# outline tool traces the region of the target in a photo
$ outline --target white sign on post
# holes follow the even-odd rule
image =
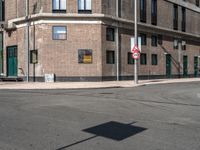
[[[131,52],[132,50],[135,45],[135,38],[133,37],[131,37]],[[138,37],[138,48],[140,49],[140,53],[142,51],[141,48],[141,37]]]

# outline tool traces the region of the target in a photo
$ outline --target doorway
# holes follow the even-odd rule
[[[16,77],[17,75],[17,62],[18,64],[17,59],[17,46],[9,46],[11,47],[7,47],[7,76]]]
[[[171,60],[172,62],[171,55],[172,54],[167,54],[166,57],[166,76],[167,78],[171,78],[171,72],[172,68],[171,70],[172,63]]]

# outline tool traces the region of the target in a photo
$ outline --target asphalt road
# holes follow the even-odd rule
[[[200,150],[200,83],[187,83],[155,85],[151,85],[133,88],[94,89],[76,90],[0,90],[0,150],[92,150]]]

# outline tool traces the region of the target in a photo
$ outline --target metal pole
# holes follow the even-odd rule
[[[182,40],[178,39],[178,63],[179,69],[178,67],[179,71],[178,69],[179,77],[180,79],[181,77],[181,41]]]
[[[116,30],[116,61],[117,59],[116,63],[117,77],[117,81],[119,81],[119,29],[117,25]],[[116,17],[119,17],[119,2],[120,1],[116,0]]]
[[[134,20],[136,21],[134,21],[135,25],[135,30],[134,28],[135,32],[135,44],[138,45],[137,29],[137,0],[135,0],[135,5],[134,3],[135,9],[134,7],[135,13],[134,12],[135,18]],[[134,80],[135,84],[138,84],[138,72],[137,63],[137,59],[135,59],[134,70]]]
[[[25,55],[26,53],[26,59],[25,57],[26,61],[26,79],[28,83],[29,81],[29,19],[28,21],[29,13],[29,0],[26,0],[26,11],[25,9],[26,13],[26,35],[25,40],[26,46],[26,50]]]

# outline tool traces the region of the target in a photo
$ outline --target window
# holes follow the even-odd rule
[[[186,41],[183,41],[181,42],[182,50],[186,50]]]
[[[31,50],[30,53],[30,62],[31,64],[35,64],[38,63],[38,50]]]
[[[4,21],[5,19],[5,11],[4,2],[5,4],[4,0],[0,0],[0,21]]]
[[[152,54],[151,57],[152,55],[151,59],[152,61],[152,65],[157,65],[158,63],[157,54]]]
[[[141,40],[141,45],[147,45],[146,36],[147,35],[142,33],[140,34]]]
[[[91,13],[92,11],[92,7],[91,0],[78,0],[78,12],[81,13]]]
[[[134,64],[134,60],[132,56],[132,53],[130,52],[128,52],[128,64]]]
[[[151,9],[151,21],[152,25],[157,25],[157,0],[152,0]]]
[[[88,64],[92,63],[92,50],[85,49],[82,49],[78,50],[78,63],[83,64]]]
[[[174,39],[173,45],[174,49],[178,49],[178,39]]]
[[[173,28],[174,30],[178,30],[178,5],[176,4],[174,4],[174,8],[173,17]]]
[[[200,1],[198,0],[196,0],[196,6],[200,7],[198,6],[200,6]]]
[[[115,37],[115,29],[113,28],[107,27],[106,32],[106,40],[109,41],[114,41],[115,39],[114,35]]]
[[[163,39],[162,35],[158,35],[158,44],[161,45],[162,45],[163,41]]]
[[[157,47],[157,36],[156,35],[152,35],[151,40],[152,40],[151,45],[155,47]]]
[[[53,29],[53,39],[56,40],[63,40],[67,39],[67,31],[66,27],[62,26],[54,26]]]
[[[140,21],[146,23],[146,0],[140,0]]]
[[[142,65],[146,65],[147,63],[147,57],[145,53],[141,53],[140,58],[140,64]]]
[[[66,13],[66,0],[53,0],[53,6],[52,4],[53,8],[53,13]]]
[[[183,6],[182,8],[182,31],[185,32],[186,30],[186,10]]]
[[[107,50],[106,53],[106,63],[109,64],[114,64],[115,62],[115,52],[113,51]]]

